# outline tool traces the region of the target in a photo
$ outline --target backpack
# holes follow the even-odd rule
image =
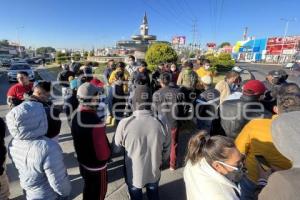
[[[186,69],[183,71],[182,78],[182,85],[189,88],[194,88],[197,82],[197,77],[195,73],[194,74],[192,69]]]

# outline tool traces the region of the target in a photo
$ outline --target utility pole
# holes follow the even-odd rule
[[[195,19],[193,20],[192,31],[192,45],[191,46],[193,51],[194,47],[196,47],[196,41],[197,27],[197,20]]]
[[[248,32],[248,27],[245,27],[243,36],[243,40],[246,41],[247,40]]]
[[[20,56],[21,56],[21,51],[20,44],[19,31],[19,30],[24,28],[24,26],[19,26],[21,27],[17,27],[16,30],[17,41],[18,43],[18,48]]]
[[[283,56],[283,50],[284,46],[288,31],[289,25],[290,22],[294,22],[298,20],[295,18],[291,19],[281,18],[280,20],[285,22],[284,37],[282,43],[281,53],[280,57],[282,60]],[[278,59],[278,62],[280,62],[280,59]]]

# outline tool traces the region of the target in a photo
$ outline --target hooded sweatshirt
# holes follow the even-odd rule
[[[62,151],[58,143],[50,139],[45,136],[48,128],[47,117],[42,104],[34,101],[27,101],[12,109],[6,116],[7,126],[9,131],[13,138],[9,145],[9,154],[18,171],[20,180],[21,187],[26,191],[26,200],[54,200],[61,196],[65,197],[69,195],[71,190],[70,182],[64,165]]]

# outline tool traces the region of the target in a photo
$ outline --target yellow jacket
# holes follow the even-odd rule
[[[112,85],[116,80],[116,73],[122,70],[120,69],[122,68],[118,68],[114,70],[111,74],[109,78],[109,84]],[[129,80],[130,74],[127,72],[128,71],[124,69],[124,79],[123,81],[127,82],[124,85],[124,92],[127,93],[128,91],[128,85],[127,81]]]
[[[200,78],[204,77],[205,76],[209,76],[213,77],[213,73],[211,71],[207,70],[203,67],[200,67],[200,68],[196,70],[196,72]]]
[[[270,165],[280,168],[284,170],[291,168],[291,162],[280,153],[275,147],[272,141],[271,129],[272,119],[253,119],[243,128],[241,132],[238,136],[235,141],[236,146],[242,154],[246,155],[246,167],[248,170],[248,178],[256,183],[259,177],[255,155],[262,155]]]

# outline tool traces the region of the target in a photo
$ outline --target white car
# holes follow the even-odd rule
[[[25,63],[19,63],[17,64],[12,64],[10,68],[8,70],[7,74],[9,82],[16,82],[17,80],[17,73],[21,71],[27,72],[28,74],[29,79],[30,81],[34,81],[35,79],[35,75],[33,69],[30,67],[31,66]]]

